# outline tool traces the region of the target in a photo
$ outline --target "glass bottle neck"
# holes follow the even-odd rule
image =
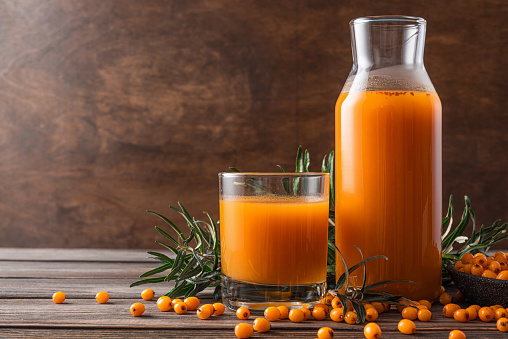
[[[406,65],[412,68],[423,68],[423,59],[425,39],[426,21],[422,18],[402,16],[379,16],[375,17],[364,17],[350,21],[354,68],[361,70],[371,70],[400,65]]]

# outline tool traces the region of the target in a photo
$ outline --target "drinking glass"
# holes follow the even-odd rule
[[[270,306],[286,305],[290,308],[313,305],[324,296],[327,270],[327,247],[329,204],[329,173],[220,173],[220,228],[222,283],[222,295],[224,304],[232,309],[244,306],[255,312],[261,311]]]

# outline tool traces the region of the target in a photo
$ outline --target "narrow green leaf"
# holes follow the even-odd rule
[[[155,229],[162,235],[170,240],[176,245],[178,246],[179,245],[177,241],[170,235],[166,232],[157,226],[155,226]]]
[[[174,253],[175,254],[179,253],[178,252],[176,249],[162,242],[157,240],[157,241],[154,242],[168,249]]]
[[[213,293],[213,299],[217,301],[218,300],[220,299],[221,295],[221,287],[219,284],[215,289]]]
[[[334,244],[335,249],[339,255],[342,260],[344,272],[339,279],[339,280],[336,285],[336,289],[338,290],[344,286],[344,289],[346,293],[347,291],[349,280],[349,271],[347,267],[348,267],[344,258],[342,254],[336,245]],[[347,309],[343,311],[346,313]],[[342,277],[344,279],[341,281]]]
[[[334,175],[334,151],[332,150],[329,154],[328,158],[328,162],[327,169],[328,167],[328,172],[330,175],[330,193],[329,191],[330,197],[330,202],[331,206],[335,206],[335,196]]]
[[[337,296],[340,300],[341,303],[343,307],[343,314],[345,315],[347,313],[348,309],[348,299],[345,294],[338,293]]]
[[[350,268],[349,267],[348,274],[354,272],[354,271],[365,263],[365,264],[373,260],[378,259],[383,259],[388,260],[388,258],[386,256],[382,255],[377,255],[364,260],[364,261],[358,263]],[[346,278],[347,278],[344,272],[339,278],[337,285],[341,286],[343,285]]]
[[[310,160],[309,150],[305,150],[304,154],[303,165],[303,172],[309,172]]]
[[[168,263],[166,264],[161,266],[146,272],[141,275],[140,278],[142,278],[156,274],[167,270],[170,269],[173,265],[172,263]]]
[[[364,323],[366,318],[366,311],[364,305],[354,300],[352,300],[352,305],[357,315],[357,320],[356,322],[357,324]]]
[[[157,260],[168,263],[173,263],[174,259],[170,258],[167,256],[161,253],[156,252],[152,251],[148,251],[147,254],[149,254],[155,256]]]
[[[363,293],[363,289],[364,291],[367,275],[367,271],[365,261],[363,254],[361,250],[358,246],[355,245],[355,248],[359,251],[362,261],[363,265],[362,265],[364,270],[363,274],[363,278],[361,290]]]
[[[229,169],[233,172],[239,172],[241,171],[236,168],[234,167],[229,167]]]
[[[155,215],[159,217],[172,227],[179,235],[182,240],[185,240],[185,238],[183,234],[177,226],[170,220],[164,216],[158,213],[153,211],[147,210],[147,212]]]
[[[155,278],[152,278],[140,280],[135,282],[130,285],[130,287],[134,287],[140,285],[151,283],[156,283],[164,281],[164,277],[159,277]]]

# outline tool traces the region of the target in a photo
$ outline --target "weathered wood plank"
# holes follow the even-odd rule
[[[124,278],[135,279],[145,272],[161,265],[158,261],[153,260],[150,262],[102,262],[99,264],[95,262],[36,262],[28,261],[24,262],[12,261],[0,261],[0,278],[61,278],[65,279],[76,278]]]
[[[146,252],[146,250],[112,249],[74,249],[70,252],[68,249],[56,248],[46,248],[42,249],[26,248],[0,248],[0,261],[55,261],[59,262],[74,261],[101,262],[107,261],[116,262],[151,262],[153,261]],[[162,248],[158,248],[154,251],[164,251]],[[169,251],[165,251],[167,255],[170,255]]]

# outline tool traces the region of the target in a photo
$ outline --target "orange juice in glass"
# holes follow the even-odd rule
[[[323,297],[325,291],[329,200],[329,175],[325,173],[220,173],[220,225],[222,284],[223,301],[230,309],[245,306],[253,310],[262,310],[269,306],[285,305],[292,307],[311,305]]]
[[[362,260],[354,245],[360,247],[366,257],[385,254],[389,260],[376,260],[367,264],[367,284],[388,280],[411,280],[419,285],[400,283],[384,286],[383,290],[415,300],[427,299],[432,302],[438,295],[441,283],[441,249],[442,173],[441,146],[442,114],[440,100],[423,66],[423,52],[425,33],[425,19],[411,17],[387,16],[354,19],[350,24],[351,28],[354,66],[336,103],[336,243],[350,266]],[[352,286],[359,287],[363,278],[361,270],[357,270],[351,277]],[[344,270],[341,264],[337,264],[337,275],[342,274]]]

